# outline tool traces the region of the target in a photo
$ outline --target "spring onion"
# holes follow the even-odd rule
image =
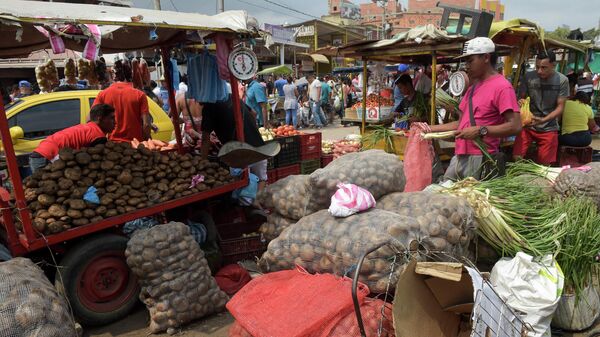
[[[528,174],[544,178],[548,180],[553,183],[555,182],[558,176],[565,168],[556,168],[540,165],[533,162],[529,160],[520,160],[516,162],[509,164],[507,170],[510,174],[515,175],[519,175]]]
[[[437,132],[425,133],[421,133],[421,138],[426,140],[435,139],[443,139],[452,138],[454,137],[456,132],[454,131],[449,131],[445,132]]]
[[[362,137],[361,142],[361,147],[364,149],[371,149],[375,148],[379,143],[383,141],[384,145],[384,150],[389,153],[395,153],[395,147],[393,142],[393,138],[396,134],[396,132],[384,126],[374,126],[369,128],[369,133]]]

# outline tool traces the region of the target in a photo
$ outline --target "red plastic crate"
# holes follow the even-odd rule
[[[321,158],[321,167],[323,168],[327,166],[327,165],[333,161],[333,155],[331,154],[323,154]]]
[[[318,133],[301,134],[300,138],[301,160],[319,159],[321,157],[322,135],[319,131]]]
[[[560,166],[570,165],[572,167],[578,167],[586,164],[592,161],[593,155],[593,150],[591,146],[585,147],[578,147],[560,146],[558,152],[558,161]]]
[[[267,184],[269,184],[269,185],[274,183],[278,180],[277,173],[277,169],[267,170],[267,175],[268,179],[267,180]]]
[[[291,175],[296,175],[300,174],[300,164],[297,164],[289,166],[276,169],[277,172],[277,179],[279,180]]]
[[[217,226],[219,245],[223,258],[223,263],[228,264],[235,263],[242,260],[248,259],[253,260],[257,257],[259,257],[267,250],[267,242],[263,241],[258,233],[261,223],[249,220],[248,222],[223,224]],[[252,233],[257,233],[254,235],[248,235]]]

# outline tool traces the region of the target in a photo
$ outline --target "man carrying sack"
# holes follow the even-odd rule
[[[424,132],[440,132],[455,131],[456,143],[455,153],[445,174],[444,179],[455,181],[469,177],[480,179],[489,178],[493,175],[503,174],[504,168],[504,155],[498,150],[502,138],[518,134],[521,130],[521,123],[516,95],[510,82],[497,72],[495,68],[498,57],[495,51],[495,46],[491,39],[484,37],[478,37],[466,42],[460,59],[465,59],[467,71],[471,84],[463,97],[459,106],[460,120],[451,123],[430,126],[425,123],[415,123]],[[485,147],[488,153],[483,154],[480,148]]]

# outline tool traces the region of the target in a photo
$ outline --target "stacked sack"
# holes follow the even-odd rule
[[[428,192],[411,192],[409,193],[393,193],[385,196],[377,202],[376,208],[415,218],[420,226],[416,229],[421,246],[427,249],[427,253],[434,256],[437,261],[441,261],[459,259],[469,254],[469,245],[475,236],[476,222],[473,210],[466,199],[451,195]]]
[[[396,155],[390,154],[380,150],[370,150],[365,152],[349,153],[331,162],[327,167],[317,170],[310,175],[298,175],[290,176],[276,182],[260,192],[257,197],[260,204],[272,211],[272,215],[260,229],[266,239],[276,237],[287,227],[301,219],[320,210],[328,209],[331,203],[331,198],[338,189],[337,185],[341,183],[354,184],[367,190],[377,199],[390,193],[403,191],[405,184],[403,164]]]
[[[69,309],[65,300],[57,293],[56,289],[49,281],[42,270],[30,260],[25,258],[16,258],[0,264],[0,337],[34,336],[39,337],[73,337],[77,336],[74,322],[69,313]]]
[[[563,197],[574,196],[583,196],[588,197],[597,203],[599,210],[600,208],[600,181],[600,163],[594,162],[584,165],[591,168],[591,170],[587,171],[579,169],[566,169],[561,172],[556,179],[554,187],[557,193]]]
[[[175,328],[195,319],[224,310],[228,298],[226,294],[219,289],[211,273],[203,252],[190,233],[189,227],[181,223],[172,222],[170,223],[136,231],[128,243],[126,251],[127,262],[140,283],[141,287],[140,299],[145,303],[149,310],[151,319],[150,332],[155,333],[167,330],[168,333],[173,333]]]
[[[410,251],[416,252],[419,247],[418,230],[420,226],[416,219],[377,209],[374,209],[345,218],[336,218],[329,214],[328,210],[323,210],[304,217],[295,224],[285,229],[279,237],[269,243],[268,248],[259,261],[258,265],[263,272],[271,272],[296,268],[296,265],[304,268],[310,273],[329,273],[340,276],[351,276],[360,256],[369,250],[385,243],[390,243],[376,250],[365,258],[358,279],[367,285],[373,293],[384,293],[390,282],[392,289],[404,268],[392,265],[398,252]],[[396,264],[401,265],[407,262],[399,259]]]

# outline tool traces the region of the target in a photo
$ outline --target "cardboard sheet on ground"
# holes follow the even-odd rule
[[[235,141],[231,141],[222,146],[218,154],[219,159],[224,163],[233,168],[244,168],[250,165],[268,158],[276,156],[279,152],[281,148],[279,142],[269,142],[260,147],[255,147],[243,142]]]
[[[478,272],[459,263],[429,262],[420,262],[412,261],[407,267],[397,283],[393,310],[394,326],[397,337],[460,337],[464,336],[489,337],[520,337],[523,330],[523,322],[500,298],[494,291],[490,283],[484,280]]]

